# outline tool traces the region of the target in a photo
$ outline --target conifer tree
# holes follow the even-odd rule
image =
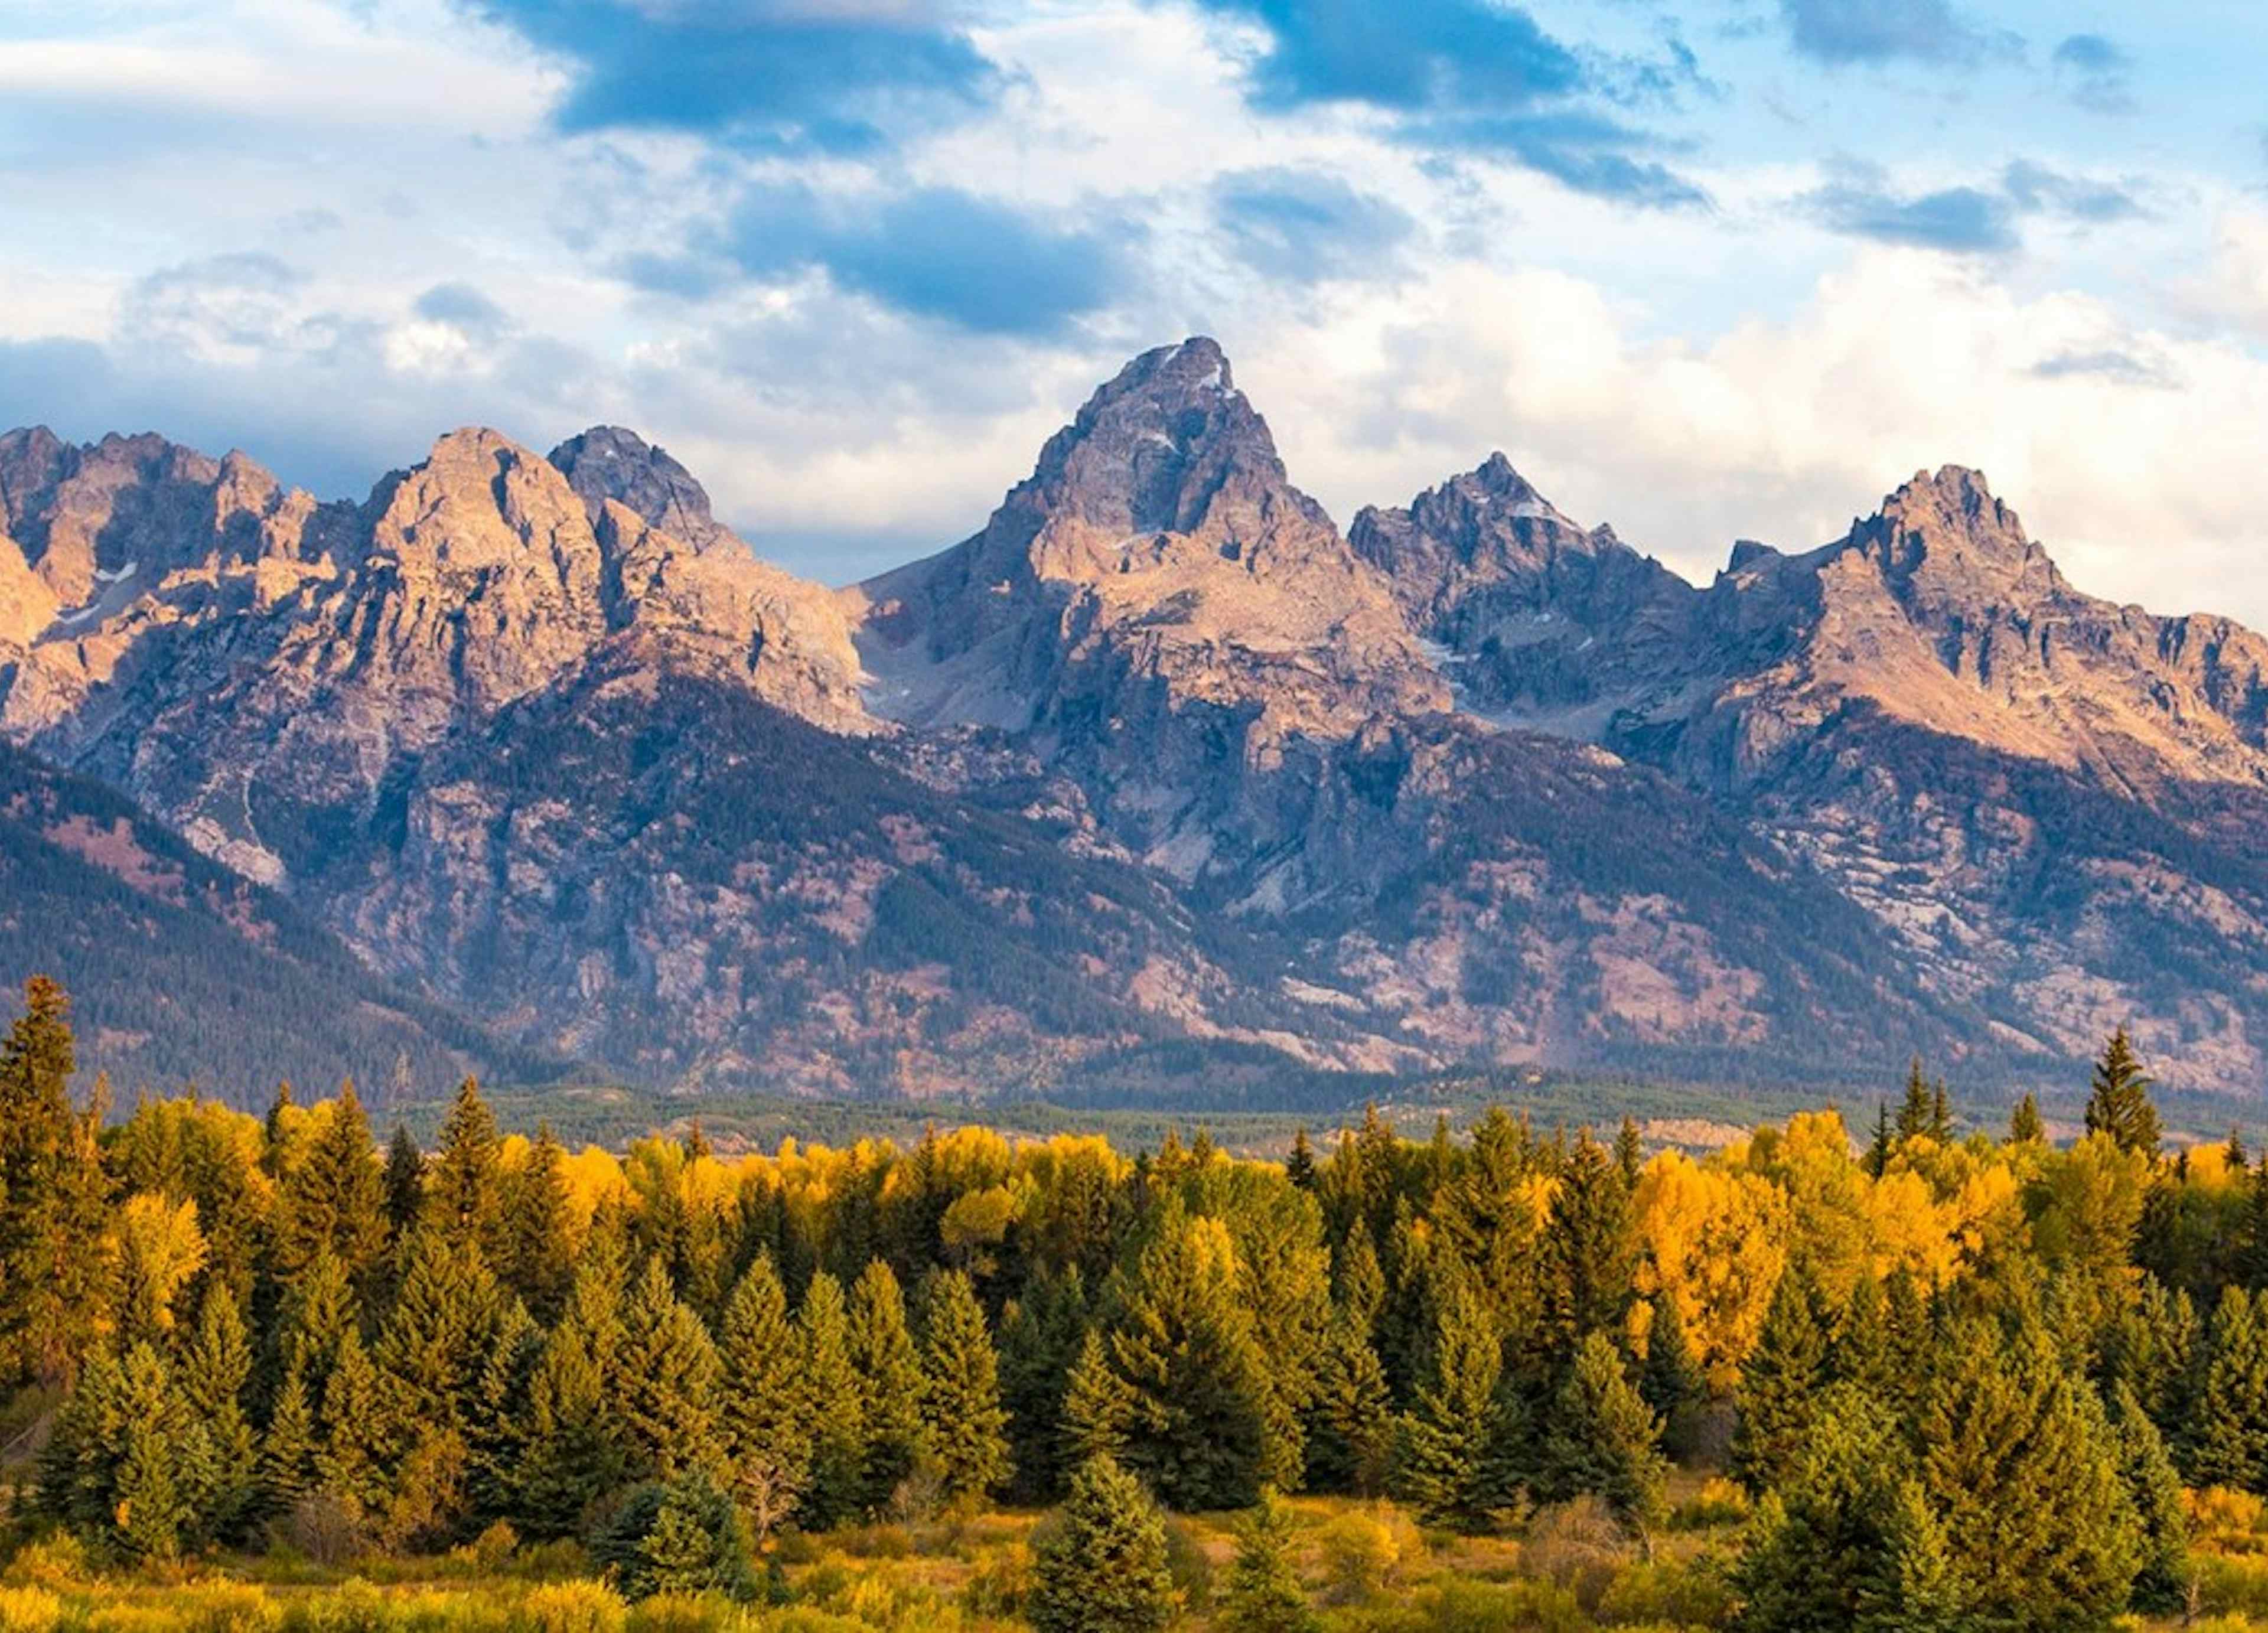
[[[1940,1144],[1949,1143],[1952,1135],[1953,1120],[1947,1087],[1940,1078],[1932,1085],[1929,1131],[1930,1138]]]
[[[1316,1423],[1307,1466],[1311,1482],[1318,1488],[1373,1497],[1382,1490],[1393,1463],[1396,1426],[1385,1372],[1368,1337],[1344,1307],[1336,1314],[1323,1353],[1314,1409]]]
[[[1862,1165],[1869,1177],[1879,1180],[1885,1175],[1892,1152],[1893,1140],[1888,1103],[1878,1100],[1876,1126]]]
[[[2121,1471],[2116,1440],[2096,1396],[2040,1333],[2021,1331],[2012,1342],[1978,1322],[1950,1334],[1921,1400],[1913,1431],[1923,1487],[1948,1537],[1955,1539],[1965,1610],[1984,1626],[2101,1625],[2124,1606],[2141,1561],[2139,1528]]]
[[[1547,1500],[1565,1500],[1584,1493],[1596,1494],[1619,1520],[1642,1534],[1660,1520],[1667,1465],[1659,1447],[1660,1424],[1625,1375],[1620,1353],[1604,1335],[1594,1332],[1580,1345],[1572,1371],[1558,1394],[1542,1452],[1538,1495]]]
[[[972,1284],[964,1271],[952,1270],[932,1276],[925,1291],[922,1344],[922,1404],[925,1440],[947,1496],[980,1497],[1004,1484],[1009,1473],[1005,1412],[1001,1402],[997,1356]]]
[[[2045,1129],[2035,1094],[2028,1091],[2021,1100],[2011,1116],[2007,1143],[2013,1145],[2041,1144],[2045,1143]]]
[[[1646,1361],[1638,1383],[1642,1398],[1667,1425],[1675,1426],[1679,1413],[1700,1399],[1705,1387],[1675,1298],[1667,1291],[1658,1291],[1651,1298],[1651,1319],[1647,1326]]]
[[[2186,1609],[2196,1571],[2191,1556],[2188,1517],[2183,1485],[2161,1436],[2132,1391],[2120,1385],[2113,1391],[2110,1403],[2116,1432],[2121,1474],[2141,1529],[2141,1567],[2133,1585],[2133,1604],[2137,1609],[2157,1614],[2173,1614]]]
[[[425,1217],[445,1241],[454,1247],[476,1247],[496,1264],[505,1257],[498,1227],[502,1199],[500,1179],[500,1136],[493,1115],[481,1096],[476,1081],[468,1076],[461,1084],[442,1128],[438,1149],[425,1183]]]
[[[799,1312],[799,1351],[814,1435],[810,1483],[799,1512],[807,1528],[824,1529],[857,1513],[864,1504],[866,1438],[864,1419],[864,1393],[851,1358],[849,1318],[839,1283],[829,1274],[821,1271],[813,1276]]]
[[[1317,1167],[1307,1129],[1302,1124],[1296,1131],[1293,1144],[1286,1160],[1286,1176],[1293,1186],[1302,1190],[1313,1192],[1317,1186]]]
[[[261,1438],[259,1467],[261,1507],[272,1513],[283,1513],[314,1486],[318,1444],[314,1416],[303,1371],[296,1366],[287,1370],[276,1394],[270,1420]]]
[[[1547,1313],[1561,1350],[1575,1346],[1585,1335],[1620,1326],[1631,1299],[1636,1243],[1630,1226],[1630,1193],[1609,1156],[1585,1129],[1569,1153],[1552,1200],[1550,1226],[1543,1239]]]
[[[389,1144],[381,1181],[385,1212],[392,1236],[397,1242],[406,1238],[424,1211],[424,1156],[406,1125],[397,1122]]]
[[[1625,1114],[1622,1120],[1613,1147],[1615,1166],[1626,1188],[1634,1188],[1640,1175],[1644,1159],[1643,1138],[1638,1124],[1631,1116]]]
[[[727,1303],[719,1334],[718,1424],[726,1460],[726,1486],[758,1537],[768,1534],[790,1512],[810,1479],[812,1430],[798,1357],[796,1333],[788,1315],[784,1293],[769,1253],[763,1253],[746,1270]]]
[[[870,1262],[851,1291],[849,1328],[850,1361],[859,1385],[864,1438],[861,1501],[868,1509],[880,1509],[929,1451],[922,1410],[923,1379],[918,1351],[909,1331],[902,1287],[887,1264],[880,1259]]]
[[[1033,1583],[1026,1612],[1037,1633],[1159,1633],[1174,1616],[1177,1598],[1168,1564],[1164,1519],[1140,1482],[1108,1458],[1091,1458],[1072,1476],[1068,1499],[1057,1516],[1040,1533],[1034,1544]]]
[[[2149,1095],[2151,1081],[2144,1072],[2124,1026],[2120,1026],[2107,1042],[2095,1066],[2085,1114],[2087,1132],[2106,1134],[2124,1150],[2155,1156],[2161,1138],[2158,1114]]]
[[[342,1261],[326,1246],[320,1247],[291,1285],[283,1304],[276,1329],[276,1362],[280,1372],[298,1372],[311,1405],[319,1398],[345,1336],[359,1328],[361,1307]]]
[[[295,1108],[294,1092],[289,1080],[281,1080],[263,1118],[260,1166],[271,1180],[279,1180],[289,1166],[291,1115]]]
[[[1220,1633],[1311,1633],[1321,1625],[1303,1593],[1291,1557],[1292,1514],[1273,1488],[1263,1488],[1258,1504],[1245,1516],[1238,1529],[1238,1549],[1211,1624]]]
[[[1498,1389],[1503,1366],[1500,1343],[1480,1306],[1461,1278],[1453,1279],[1440,1306],[1429,1371],[1401,1423],[1395,1477],[1397,1492],[1429,1521],[1470,1532],[1488,1528],[1509,1496],[1503,1487],[1497,1440],[1501,1409]]]
[[[569,1195],[563,1165],[564,1154],[547,1123],[541,1125],[524,1163],[509,1175],[502,1188],[499,1228],[500,1275],[540,1324],[555,1321],[573,1281],[575,1266],[569,1226]]]
[[[2204,1369],[2189,1423],[2185,1471],[2191,1483],[2200,1486],[2226,1486],[2255,1492],[2268,1492],[2268,1323],[2264,1322],[2260,1298],[2236,1286],[2225,1289],[2211,1320]]]
[[[453,1245],[431,1229],[420,1229],[406,1246],[400,1291],[385,1323],[374,1358],[384,1375],[388,1409],[405,1428],[462,1434],[476,1414],[478,1381],[504,1330],[505,1296],[475,1247]]]
[[[201,1535],[223,1541],[234,1540],[249,1517],[259,1492],[258,1445],[243,1403],[253,1362],[248,1338],[234,1298],[225,1282],[210,1282],[201,1302],[197,1322],[176,1371],[188,1426],[182,1460],[184,1492]]]
[[[179,1480],[185,1423],[183,1406],[164,1360],[148,1342],[137,1342],[128,1350],[119,1369],[114,1475],[108,1496],[114,1541],[126,1552],[139,1558],[164,1560],[174,1557],[191,1516]]]
[[[375,1515],[387,1497],[386,1467],[394,1453],[380,1377],[357,1335],[350,1328],[328,1375],[316,1416],[317,1439],[313,1465],[319,1487],[358,1515]]]
[[[1793,1267],[1781,1276],[1755,1348],[1742,1364],[1736,1397],[1738,1421],[1732,1452],[1732,1471],[1751,1492],[1758,1495],[1786,1476],[1808,1432],[1827,1359],[1827,1336],[1819,1315],[1816,1297],[1808,1276]]]
[[[276,1267],[287,1281],[296,1278],[326,1249],[337,1258],[351,1283],[362,1284],[378,1264],[387,1245],[383,1182],[363,1107],[350,1080],[283,1176],[276,1206]]]
[[[688,1468],[714,1467],[720,1454],[717,1416],[719,1365],[715,1347],[696,1313],[676,1295],[665,1264],[651,1257],[623,1313],[618,1379],[620,1416],[633,1475],[672,1480]]]
[[[1060,1497],[1067,1480],[1064,1427],[1070,1371],[1087,1335],[1086,1284],[1077,1264],[1059,1275],[1042,1270],[1027,1283],[1021,1295],[1006,1308],[1000,1328],[999,1371],[1002,1401],[1007,1413],[1014,1492],[1025,1499],[1051,1500]],[[1086,1449],[1117,1451],[1116,1443]]]
[[[571,1311],[546,1341],[529,1380],[527,1402],[519,1436],[519,1454],[512,1475],[512,1518],[520,1529],[539,1539],[563,1536],[579,1531],[591,1507],[621,1485],[628,1465],[625,1432],[608,1387],[620,1334],[576,1318]]]
[[[1106,1343],[1099,1330],[1089,1329],[1083,1336],[1078,1355],[1068,1374],[1062,1411],[1061,1460],[1072,1468],[1100,1456],[1117,1460],[1124,1453],[1135,1411],[1134,1393],[1111,1365]]]
[[[2103,1370],[2107,1388],[2128,1390],[2162,1434],[2179,1444],[2185,1440],[2192,1395],[2205,1358],[2195,1308],[2187,1291],[2172,1291],[2155,1277],[2144,1273],[2132,1304],[2119,1312],[2103,1346]]]
[[[1367,1340],[1374,1337],[1377,1324],[1387,1298],[1386,1281],[1372,1234],[1366,1225],[1357,1225],[1342,1242],[1334,1262],[1337,1303],[1358,1331]]]
[[[1933,1107],[1930,1086],[1924,1074],[1919,1056],[1911,1059],[1901,1104],[1895,1123],[1897,1138],[1901,1143],[1929,1135]]]
[[[714,1595],[744,1601],[755,1596],[756,1584],[749,1563],[747,1538],[733,1504],[704,1469],[694,1468],[672,1482],[648,1482],[634,1489],[592,1541],[592,1554],[632,1600],[663,1595],[693,1598]]]
[[[96,1142],[97,1120],[73,1107],[68,1086],[77,1064],[66,995],[53,980],[35,975],[25,986],[25,1010],[0,1044],[0,1380],[65,1382],[74,1372],[107,1313],[110,1255],[88,1250],[107,1232],[107,1185]]]
[[[1226,1229],[1217,1218],[1167,1218],[1140,1257],[1124,1303],[1108,1333],[1109,1365],[1130,1391],[1132,1409],[1124,1457],[1130,1469],[1145,1477],[1169,1506],[1190,1509],[1247,1506],[1257,1494],[1267,1447],[1267,1393],[1248,1310],[1239,1296],[1236,1254]]]
[[[1895,1400],[1897,1384],[1889,1329],[1886,1296],[1881,1284],[1863,1274],[1854,1284],[1839,1320],[1835,1324],[1828,1349],[1825,1369],[1834,1379],[1856,1384],[1875,1400]]]
[[[2247,1188],[2246,1208],[2235,1268],[2237,1276],[2256,1293],[2268,1289],[2268,1155],[2264,1155],[2261,1166],[2251,1172]]]

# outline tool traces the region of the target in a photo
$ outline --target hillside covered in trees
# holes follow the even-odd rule
[[[1130,1155],[1094,1138],[934,1131],[916,1144],[720,1151],[693,1130],[610,1151],[502,1129],[468,1080],[433,1150],[377,1136],[353,1091],[254,1117],[208,1099],[147,1100],[122,1116],[77,1102],[67,998],[37,980],[0,1056],[0,1371],[12,1391],[13,1488],[0,1624],[325,1628],[459,1625],[559,1629],[1035,1626],[1042,1629],[1586,1627],[2051,1629],[2268,1606],[2268,1172],[2235,1142],[2165,1151],[2141,1064],[2118,1033],[2098,1064],[2083,1137],[2055,1144],[2027,1099],[2004,1136],[1955,1136],[1945,1090],[1919,1073],[1856,1141],[1836,1113],[1803,1114],[1703,1159],[1488,1112],[1465,1136],[1404,1141],[1375,1114],[1270,1162],[1230,1158],[1202,1133]],[[488,1573],[487,1599],[386,1588],[422,1571]]]

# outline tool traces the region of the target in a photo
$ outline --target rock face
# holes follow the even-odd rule
[[[73,447],[39,430],[0,436],[0,728],[14,744],[114,786],[200,850],[337,933],[378,975],[468,1011],[510,1042],[649,1083],[921,1092],[1440,1070],[1540,1061],[1834,1082],[1880,1078],[1917,1050],[1972,1078],[2066,1073],[2110,1023],[2132,1022],[2170,1083],[2250,1090],[2268,1072],[2268,642],[2222,619],[2162,619],[2081,595],[1974,472],[1922,474],[1833,544],[1793,555],[1746,541],[1705,587],[1557,511],[1502,457],[1340,531],[1291,481],[1218,345],[1197,338],[1135,358],[1055,436],[980,533],[939,555],[838,594],[756,562],[681,464],[625,430],[596,427],[541,457],[491,430],[457,430],[359,504],[317,503],[234,453],[217,461],[149,436]]]

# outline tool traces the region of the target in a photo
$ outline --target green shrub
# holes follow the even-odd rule
[[[1336,1603],[1358,1603],[1399,1584],[1426,1553],[1423,1534],[1403,1510],[1381,1503],[1333,1517],[1318,1529],[1316,1540],[1329,1597]]]
[[[1721,1577],[1708,1568],[1667,1561],[1631,1565],[1615,1575],[1606,1586],[1594,1612],[1599,1622],[1608,1625],[1628,1627],[1655,1623],[1690,1627],[1717,1627],[1729,1620],[1732,1600]]]
[[[2268,1617],[2268,1556],[2200,1554],[2196,1557],[2200,1608],[2214,1614],[2235,1613]]]

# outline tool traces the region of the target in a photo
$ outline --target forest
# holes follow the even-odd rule
[[[2268,1612],[2268,1168],[2231,1138],[2169,1150],[2142,1063],[2121,1030],[2095,1064],[2081,1129],[2050,1129],[2031,1097],[1981,1127],[1915,1062],[1856,1131],[1834,1110],[1802,1113],[1700,1156],[1618,1131],[1541,1129],[1503,1107],[1411,1141],[1373,1109],[1270,1160],[1222,1152],[1202,1129],[1129,1155],[1099,1137],[932,1129],[917,1141],[722,1150],[693,1124],[608,1150],[504,1129],[468,1079],[431,1145],[372,1126],[351,1084],[320,1100],[278,1090],[264,1118],[195,1095],[114,1107],[78,1082],[67,995],[36,977],[0,1052],[0,1374],[5,1384],[0,1631],[629,1633],[1032,1626],[1042,1632],[1645,1628],[1964,1629],[2250,1625]]]

